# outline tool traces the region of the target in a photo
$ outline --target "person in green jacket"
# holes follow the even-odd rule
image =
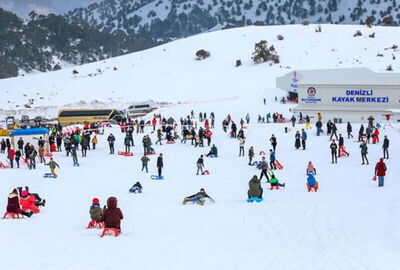
[[[367,143],[366,141],[362,141],[362,143],[360,145],[361,150],[362,164],[360,165],[364,165],[366,160],[368,166],[369,162],[367,158],[368,149],[367,147]]]
[[[269,182],[271,186],[270,189],[270,190],[274,189],[272,188],[276,186],[282,187],[285,187],[285,183],[281,184],[274,174],[274,171],[272,170],[268,170],[268,175],[269,173],[270,178]]]
[[[248,198],[250,199],[252,197],[257,197],[261,199],[262,198],[263,190],[261,187],[261,185],[260,178],[259,180],[255,174],[252,179],[249,182]]]
[[[92,201],[92,205],[90,208],[89,212],[91,220],[94,221],[98,222],[101,220],[103,213],[103,209],[100,207],[99,200],[98,198],[94,198]]]
[[[145,168],[146,169],[146,173],[148,173],[148,163],[150,160],[147,156],[145,152],[142,158],[141,157],[142,167],[142,172]]]

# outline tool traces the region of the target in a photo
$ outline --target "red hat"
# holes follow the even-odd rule
[[[99,204],[99,199],[97,198],[93,198],[92,203],[95,204]]]

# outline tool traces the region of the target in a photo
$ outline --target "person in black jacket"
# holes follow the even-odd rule
[[[232,129],[234,138],[238,137],[237,136],[237,128],[236,124],[232,121],[231,128]]]
[[[203,156],[204,155],[201,155],[197,161],[197,171],[196,175],[200,174],[199,173],[200,170],[201,174],[203,174],[204,161]]]
[[[23,137],[20,137],[17,143],[18,147],[18,148],[23,156],[24,153],[23,149],[24,147],[24,142],[22,138]]]
[[[358,142],[360,142],[362,139],[363,134],[364,136],[364,127],[362,123],[359,130]]]
[[[299,149],[301,145],[300,140],[301,136],[299,132],[300,131],[296,131],[295,138],[295,145],[296,149]]]
[[[389,154],[388,150],[389,146],[389,140],[385,134],[382,148],[383,150],[383,158],[389,159]]]
[[[351,126],[350,122],[347,122],[347,128],[348,140],[350,137],[353,138],[353,135],[351,134],[352,130],[352,126]]]
[[[209,153],[205,155],[207,156],[207,157],[211,155],[213,155],[217,156],[218,154],[218,150],[216,146],[214,145],[216,144],[213,144]]]
[[[337,141],[338,139],[337,132],[337,128],[335,123],[332,123],[331,126],[331,134],[330,139],[331,141],[334,135]]]
[[[109,144],[110,154],[114,154],[114,146],[115,138],[112,133],[108,136],[107,140]]]
[[[319,119],[316,123],[317,132],[317,136],[320,136],[320,134],[322,130],[322,123]]]
[[[337,163],[337,153],[338,147],[335,141],[334,139],[330,145],[332,160],[332,164],[335,163]]]
[[[345,151],[344,144],[344,137],[343,139],[342,134],[339,134],[339,157],[341,157],[341,153],[344,153],[348,158],[349,154],[349,153]]]
[[[163,162],[163,155],[161,152],[159,156],[157,159],[158,177],[159,176],[160,178],[162,174]]]
[[[270,139],[271,144],[273,149],[273,152],[276,152],[277,140],[275,136],[274,135],[273,133]]]

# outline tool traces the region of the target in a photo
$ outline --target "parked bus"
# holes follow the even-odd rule
[[[78,124],[82,124],[96,122],[116,121],[119,122],[124,117],[123,113],[114,109],[66,109],[64,110],[60,110],[58,114],[58,123],[62,125]]]

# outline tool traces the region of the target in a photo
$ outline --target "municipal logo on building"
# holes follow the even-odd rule
[[[309,87],[307,90],[307,95],[310,97],[314,97],[316,94],[316,89],[313,87]]]

